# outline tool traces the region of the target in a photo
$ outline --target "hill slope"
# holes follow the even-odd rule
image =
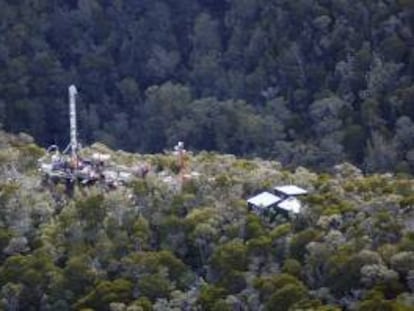
[[[109,151],[117,161],[127,165],[136,161],[150,162],[153,168],[145,180],[137,179],[128,186],[111,191],[104,191],[97,187],[78,189],[73,197],[67,197],[61,185],[44,187],[36,168],[36,160],[44,152],[26,135],[13,136],[2,132],[0,136],[0,279],[2,308],[17,310],[64,310],[88,308],[98,310],[286,310],[380,310],[408,310],[413,307],[414,249],[414,180],[388,174],[364,176],[348,163],[338,166],[331,175],[318,175],[302,167],[287,172],[278,162],[239,159],[233,156],[202,152],[191,156],[190,167],[198,175],[179,188],[174,172],[175,158],[167,154],[143,155]],[[311,192],[306,201],[306,209],[299,218],[288,220],[280,218],[270,223],[249,212],[244,199],[253,194],[286,183],[298,184]]]

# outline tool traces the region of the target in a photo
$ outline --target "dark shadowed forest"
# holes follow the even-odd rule
[[[75,83],[79,90],[79,117],[80,137],[85,143],[100,141],[114,148],[143,152],[158,152],[180,140],[184,140],[194,150],[213,150],[226,153],[275,159],[286,165],[304,165],[323,170],[346,159],[368,172],[383,171],[414,172],[414,31],[414,0],[353,1],[339,0],[227,0],[179,0],[77,0],[0,0],[0,122],[5,130],[15,132],[29,132],[42,146],[54,143],[64,145],[68,142],[67,85]]]

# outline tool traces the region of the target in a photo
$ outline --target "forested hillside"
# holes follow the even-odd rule
[[[0,122],[9,132],[27,131],[43,144],[57,143],[63,146],[67,141],[67,85],[75,83],[81,93],[79,106],[81,137],[85,142],[101,141],[113,147],[142,152],[157,152],[180,139],[186,141],[196,150],[213,150],[247,156],[258,155],[294,165],[300,164],[324,169],[346,159],[367,171],[393,171],[414,172],[414,86],[413,82],[414,64],[414,0],[349,1],[345,0],[179,0],[110,0],[0,0]]]
[[[368,311],[414,311],[414,180],[388,174],[364,176],[358,169],[348,164],[336,166],[332,175],[318,175],[304,168],[288,171],[277,162],[238,159],[234,156],[203,152],[191,156],[189,169],[197,173],[181,187],[176,188],[175,157],[168,154],[142,155],[107,150],[120,165],[144,160],[153,166],[145,179],[137,179],[128,186],[109,191],[97,187],[77,188],[73,197],[67,196],[62,184],[43,186],[35,162],[45,151],[32,143],[32,139],[26,135],[12,136],[0,131],[0,309],[14,311],[64,311],[68,310],[125,311],[260,311],[334,311],[345,310]],[[290,220],[280,217],[273,224],[248,211],[245,199],[255,193],[286,183],[295,183],[311,192],[304,202],[305,208],[298,217]],[[90,148],[103,150],[104,146],[98,144]]]

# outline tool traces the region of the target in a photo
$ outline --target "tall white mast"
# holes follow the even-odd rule
[[[71,150],[72,160],[75,161],[77,160],[77,150],[78,146],[77,139],[77,131],[76,104],[76,100],[77,90],[75,86],[76,85],[70,85],[68,89],[69,95],[69,106],[70,128],[70,140]]]

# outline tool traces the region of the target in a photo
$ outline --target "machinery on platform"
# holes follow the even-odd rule
[[[82,157],[80,154],[80,146],[77,139],[76,97],[78,93],[75,86],[71,85],[68,89],[69,97],[70,140],[69,145],[61,152],[57,145],[51,145],[47,150],[46,155],[38,160],[39,170],[42,173],[44,181],[51,181],[54,183],[65,182],[68,191],[73,191],[75,183],[82,185],[91,185],[99,183],[106,187],[116,187],[120,185],[128,183],[135,176],[145,177],[148,172],[148,167],[144,166],[137,168],[128,168],[109,163],[110,158],[110,154],[95,153],[89,157]]]

